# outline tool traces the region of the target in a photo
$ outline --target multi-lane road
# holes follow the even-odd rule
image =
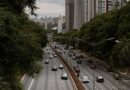
[[[44,56],[43,61],[43,69],[40,74],[35,77],[36,78],[25,77],[23,81],[24,87],[25,90],[73,90],[72,86],[69,79],[67,80],[62,80],[61,77],[62,72],[67,72],[63,69],[64,70],[60,69],[56,69],[58,70],[56,71],[52,71],[52,66],[55,65],[57,66],[57,68],[59,67],[60,63],[57,57],[50,58],[50,54],[51,56],[53,52],[54,53],[49,47],[44,49],[45,52],[43,58]],[[49,64],[45,64],[44,62],[46,61],[47,58],[49,60]],[[46,53],[48,52],[51,54]]]
[[[89,78],[90,82],[88,83],[83,83],[83,84],[86,89],[86,90],[130,90],[130,87],[126,85],[119,80],[115,80],[113,77],[108,71],[100,69],[97,67],[96,69],[92,69],[91,70],[90,65],[87,60],[83,59],[83,61],[81,58],[82,63],[77,65],[79,66],[80,69],[80,73],[81,71],[79,79],[81,80],[81,76],[87,76]],[[70,62],[70,64],[72,68],[75,64],[76,66],[77,64],[76,60],[73,60],[73,59],[69,57],[68,53],[62,53],[62,55],[69,64]],[[96,82],[96,77],[98,76],[102,76],[104,79],[104,81],[105,82],[101,83]],[[61,52],[62,51],[68,52],[68,50],[64,50],[64,48],[61,48]],[[80,53],[78,52],[77,52],[74,50],[76,53]],[[94,89],[93,88],[94,86]]]
[[[45,52],[43,57],[44,57],[42,62],[43,66],[43,69],[40,74],[33,78],[26,76],[23,78],[22,82],[24,85],[24,89],[27,90],[73,90],[72,85],[69,79],[67,80],[62,80],[61,77],[62,72],[67,72],[63,69],[64,70],[59,69],[56,71],[52,71],[52,66],[55,65],[57,66],[57,68],[59,67],[60,63],[57,57],[50,58],[50,55],[54,54],[53,49],[52,51],[50,47],[46,47],[44,50],[44,52]],[[90,65],[87,60],[83,59],[81,64],[78,64],[78,65],[80,69],[80,73],[79,80],[81,80],[81,76],[87,76],[90,81],[89,83],[82,83],[86,90],[130,90],[130,87],[126,85],[119,80],[115,80],[111,74],[111,73],[105,70],[100,69],[97,67],[96,69],[92,69],[91,70]],[[72,59],[73,58],[69,57],[69,53],[67,52],[70,50],[64,50],[64,48],[62,48],[59,50],[63,53],[61,55],[69,64],[72,69],[74,65],[77,65],[77,61]],[[98,76],[102,76],[104,78],[104,82],[102,83],[100,83],[96,82],[96,77]],[[49,62],[49,64],[45,64],[45,62],[48,58]],[[79,53],[75,49],[74,52]],[[65,51],[66,53],[63,52]],[[50,54],[47,53],[49,52]]]

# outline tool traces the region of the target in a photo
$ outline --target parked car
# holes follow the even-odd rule
[[[49,60],[47,59],[45,62],[45,64],[49,64]]]
[[[57,71],[57,67],[55,65],[53,66],[52,67],[52,71]]]
[[[100,83],[103,83],[104,81],[103,77],[102,76],[98,76],[97,78],[96,76],[96,81]]]
[[[63,65],[61,63],[59,66],[59,69],[63,69]]]
[[[81,81],[84,83],[89,83],[90,81],[87,76],[82,76]]]
[[[67,73],[62,73],[61,78],[62,79],[67,80],[68,78],[68,77]]]

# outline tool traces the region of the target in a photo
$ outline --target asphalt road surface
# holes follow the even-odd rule
[[[61,80],[61,76],[62,72],[67,72],[63,69],[64,70],[58,69],[56,70],[58,71],[52,71],[52,66],[55,65],[56,65],[58,68],[60,63],[57,57],[50,58],[50,55],[52,55],[52,53],[55,53],[48,47],[44,49],[45,53],[43,57],[44,57],[43,60],[43,69],[40,74],[35,77],[36,78],[25,77],[23,81],[24,87],[25,90],[73,90],[72,86],[69,79],[67,80]],[[44,63],[47,58],[49,60],[49,64],[46,64]],[[48,52],[51,54],[46,53]]]
[[[129,87],[123,83],[119,80],[115,80],[110,73],[104,70],[98,69],[100,68],[92,69],[91,70],[89,63],[88,65],[88,61],[84,60],[82,60],[82,64],[77,64],[76,60],[72,60],[71,56],[70,58],[68,54],[69,53],[62,53],[62,55],[67,61],[71,66],[72,68],[74,64],[75,65],[78,65],[80,69],[80,73],[81,71],[79,79],[81,80],[81,76],[87,76],[89,78],[90,82],[88,83],[83,83],[83,84],[86,89],[86,90],[130,90],[130,87]],[[96,77],[98,76],[102,76],[104,78],[104,82],[102,83],[100,83],[96,82]],[[69,52],[67,51],[62,48],[61,51],[62,51]],[[80,52],[75,52],[78,53]],[[93,88],[94,86],[94,89]]]

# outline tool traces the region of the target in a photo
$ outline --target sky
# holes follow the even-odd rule
[[[65,0],[36,0],[36,5],[39,9],[38,8],[35,12],[38,16],[39,17],[46,17],[44,16],[51,17],[56,17],[60,15],[64,16],[65,14]]]

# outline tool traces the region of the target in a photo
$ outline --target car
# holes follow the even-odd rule
[[[96,69],[96,65],[91,65],[90,68],[92,69]]]
[[[61,63],[59,66],[59,69],[63,69],[63,65]]]
[[[45,62],[45,64],[49,64],[49,60],[47,59]]]
[[[84,83],[89,83],[90,81],[87,76],[82,76],[81,81]]]
[[[59,54],[62,54],[61,50],[60,52],[59,50]]]
[[[68,77],[67,73],[62,73],[61,78],[61,79],[66,80],[68,79]]]
[[[96,79],[97,82],[102,83],[104,82],[104,80],[102,76],[97,76]]]
[[[58,54],[62,54],[62,51],[58,50],[56,50],[60,53]]]
[[[84,56],[83,55],[79,55],[79,58],[84,58]]]
[[[68,54],[70,58],[72,55],[71,53]]]
[[[77,64],[81,64],[83,62],[81,60],[77,60]]]
[[[74,56],[71,58],[74,60],[76,60],[76,57]]]
[[[73,66],[74,72],[78,66],[76,65]]]
[[[55,54],[56,53],[52,53],[53,57]]]
[[[52,56],[57,57],[56,53],[55,55]]]
[[[50,55],[50,58],[53,58],[53,55]]]
[[[115,74],[113,75],[116,80],[119,80],[120,78],[119,74]]]
[[[50,52],[47,52],[47,54],[50,54]]]
[[[93,61],[92,60],[88,60],[89,65],[90,64],[93,64]]]
[[[57,67],[55,65],[53,66],[52,67],[52,71],[57,71]]]

